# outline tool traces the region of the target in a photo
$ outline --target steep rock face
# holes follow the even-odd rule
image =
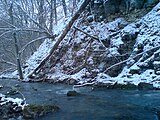
[[[98,21],[103,19],[106,18],[112,14],[114,14],[120,12],[123,14],[125,14],[136,9],[147,8],[153,6],[159,2],[159,0],[110,0],[104,1],[98,0],[100,1],[96,0],[93,0],[91,6],[93,12],[95,15],[97,21],[98,19]]]
[[[127,63],[122,72],[118,77],[112,78],[106,78],[106,80],[108,79],[117,81],[117,78],[119,83],[133,83],[137,85],[140,83],[146,83],[153,84],[154,87],[159,87],[160,85],[160,81],[159,83],[160,77],[159,78],[160,72],[160,36],[159,38],[160,32],[159,33],[160,27],[160,20],[159,22],[160,16],[160,2],[153,10],[146,15],[140,20],[138,22],[132,23],[133,25],[130,24],[123,29],[122,31],[124,31],[128,26],[132,27],[128,29],[130,32],[131,35],[133,31],[132,29],[134,29],[138,31],[137,33],[137,37],[136,37],[134,46],[130,56],[126,62]]]

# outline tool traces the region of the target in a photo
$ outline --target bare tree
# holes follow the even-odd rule
[[[57,8],[56,10],[57,6],[57,2],[58,1],[54,0],[54,14],[56,26],[58,21],[57,18]]]
[[[53,33],[54,25],[58,23],[58,19],[64,18],[64,16],[58,14],[60,13],[57,8],[61,5],[62,5],[65,17],[67,16],[67,10],[69,6],[66,5],[66,1],[64,0],[60,1],[54,0],[20,0],[12,1],[14,5],[14,6],[11,7],[10,1],[4,0],[0,0],[0,5],[2,5],[1,10],[2,8],[3,13],[0,12],[0,39],[5,39],[6,41],[12,38],[10,37],[13,36],[12,44],[11,44],[9,49],[11,54],[13,46],[17,54],[14,56],[12,56],[12,60],[8,62],[13,61],[14,64],[17,64],[20,77],[21,78],[23,78],[22,66],[27,57],[31,55],[36,49],[41,42],[39,44],[38,41],[42,41],[46,39],[47,38],[53,40],[55,40],[55,36],[58,36]],[[73,17],[59,36],[60,36],[57,40],[57,41],[54,47],[51,51],[52,52],[55,50],[66,35],[72,26],[74,22],[79,16],[82,11],[83,11],[90,1],[91,0],[84,0],[83,4],[80,8],[77,13],[75,13]],[[74,1],[74,5],[78,2]],[[30,54],[26,52],[31,51]],[[9,20],[12,18],[14,20]],[[15,60],[15,56],[16,58],[18,60]],[[8,17],[3,17],[3,16],[7,16]],[[58,11],[59,13],[57,14]],[[33,47],[36,46],[35,48]]]
[[[40,68],[43,67],[50,58],[55,50],[57,49],[59,45],[65,37],[71,28],[74,23],[78,18],[83,11],[84,11],[86,6],[88,5],[91,0],[84,0],[80,7],[69,22],[68,21],[68,25],[67,23],[64,29],[60,35],[57,39],[56,43],[55,43],[50,52],[46,58],[42,60],[40,64],[27,76],[31,78],[32,78],[33,74],[34,74],[40,71]]]
[[[13,32],[13,36],[15,48],[16,52],[15,50],[16,54],[17,62],[17,67],[19,75],[19,78],[22,79],[23,79],[23,75],[22,71],[20,58],[19,53],[19,49],[17,39],[16,34],[17,33]],[[11,5],[9,9],[9,13],[12,25],[14,25],[13,11],[13,3],[11,3]]]
[[[66,18],[67,14],[67,8],[65,0],[62,0],[62,4],[65,16]]]

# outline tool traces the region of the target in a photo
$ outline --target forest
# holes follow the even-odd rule
[[[92,120],[160,120],[160,97],[159,93],[160,87],[160,13],[160,0],[58,0],[0,0],[0,119],[5,120],[25,120],[29,119],[38,120]]]

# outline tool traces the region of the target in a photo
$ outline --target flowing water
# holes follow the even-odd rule
[[[19,84],[18,88],[25,96],[28,104],[32,103],[33,104],[54,104],[59,106],[60,110],[54,113],[50,114],[47,115],[38,119],[39,120],[158,120],[157,116],[156,115],[156,109],[160,109],[160,91],[146,90],[147,91],[129,90],[100,90],[92,91],[90,87],[75,89],[82,95],[71,97],[67,97],[66,95],[67,91],[72,90],[72,86],[66,85],[55,85],[43,83],[23,83],[13,80],[0,80],[0,84],[4,85],[5,86],[13,86],[17,84]],[[1,89],[1,93],[5,93],[5,90]]]

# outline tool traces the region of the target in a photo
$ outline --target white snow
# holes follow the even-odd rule
[[[29,66],[23,71],[25,71],[24,76],[25,79],[29,73],[30,75],[30,72],[32,72],[32,70],[34,70],[38,65],[41,61],[41,60],[45,58],[50,51],[55,42],[56,41],[51,41],[50,39],[46,39],[40,46],[37,50],[35,53],[34,51],[34,53],[26,62],[26,66]]]
[[[20,98],[15,98],[7,97],[4,95],[0,93],[1,100],[0,101],[1,101],[0,105],[3,105],[9,102],[14,102],[12,103],[16,104],[23,109],[24,109],[25,106],[27,106],[26,101]],[[15,109],[15,108],[14,107],[14,109]]]

